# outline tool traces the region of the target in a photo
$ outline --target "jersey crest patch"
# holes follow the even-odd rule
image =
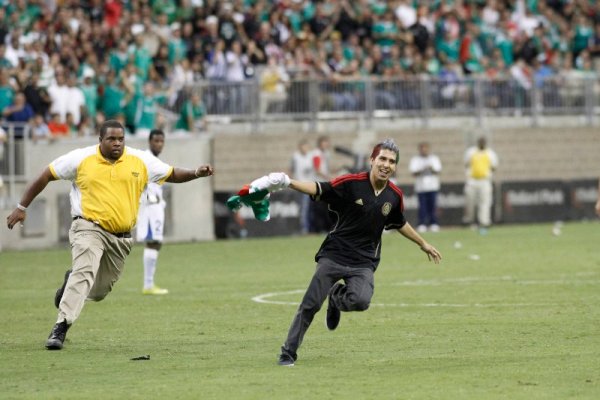
[[[354,203],[362,206],[363,205],[363,201],[362,199],[358,199],[355,201],[356,202]]]
[[[392,208],[392,204],[389,202],[385,202],[381,210],[383,215],[386,216],[389,214]]]

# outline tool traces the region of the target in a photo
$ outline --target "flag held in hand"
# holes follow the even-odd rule
[[[281,190],[289,186],[290,182],[290,178],[285,173],[280,172],[269,174],[261,177],[244,186],[237,194],[229,198],[226,203],[227,207],[232,211],[236,211],[245,205],[251,207],[256,219],[262,221],[267,221],[270,219],[269,204],[270,193]]]

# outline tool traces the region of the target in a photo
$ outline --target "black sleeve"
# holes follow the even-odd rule
[[[344,197],[345,190],[345,186],[343,183],[335,185],[335,186],[330,183],[332,182],[316,182],[317,186],[317,193],[315,196],[311,196],[312,199],[316,201],[322,201],[328,203],[332,203],[337,201]]]
[[[387,230],[395,229],[399,229],[403,227],[407,222],[403,213],[402,200],[399,204],[394,207],[388,216],[386,220],[385,227],[383,227]]]

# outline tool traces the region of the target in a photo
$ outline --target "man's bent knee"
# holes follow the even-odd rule
[[[360,297],[351,295],[348,297],[350,308],[349,306],[350,311],[365,311],[369,308],[370,304],[370,299],[365,297]]]
[[[94,294],[92,295],[90,294],[87,299],[91,301],[97,302],[101,301],[106,297],[108,293],[104,293],[106,294]]]

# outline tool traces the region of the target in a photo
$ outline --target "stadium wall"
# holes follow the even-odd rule
[[[455,129],[411,129],[329,133],[332,144],[367,156],[373,145],[384,138],[393,137],[400,147],[400,159],[395,180],[405,193],[405,207],[407,219],[416,224],[417,199],[412,189],[413,179],[408,172],[408,162],[416,152],[418,142],[426,140],[430,142],[443,163],[442,184],[438,212],[442,225],[456,225],[461,223],[464,205],[463,185],[464,179],[463,153],[481,135],[488,136],[491,147],[499,154],[500,166],[495,176],[495,192],[494,219],[496,223],[518,223],[575,220],[594,218],[593,207],[597,197],[597,187],[600,170],[600,131],[592,128],[573,127],[569,128]],[[215,177],[215,224],[217,237],[239,237],[241,232],[249,236],[269,236],[299,233],[298,217],[300,208],[298,199],[285,193],[275,193],[271,199],[271,221],[267,224],[255,221],[252,212],[243,209],[236,220],[222,204],[228,196],[253,179],[271,171],[286,171],[299,139],[305,138],[314,143],[320,134],[289,130],[276,132],[264,132],[260,135],[226,135],[215,137],[215,163],[219,172]],[[332,155],[333,170],[342,173],[352,166],[353,159],[334,151]]]
[[[405,192],[407,216],[412,223],[416,212],[416,197],[412,193],[412,179],[407,171],[409,159],[415,154],[418,142],[426,140],[432,143],[434,152],[441,158],[444,168],[442,175],[443,186],[439,212],[443,224],[459,224],[463,206],[462,185],[464,178],[462,159],[465,148],[481,134],[485,134],[500,158],[500,166],[495,178],[496,187],[495,222],[534,222],[588,218],[593,217],[593,205],[597,191],[597,180],[600,173],[600,133],[599,129],[579,127],[559,128],[461,129],[457,128],[441,129],[381,129],[377,131],[342,128],[339,123],[339,130],[327,129],[333,144],[366,156],[374,144],[384,138],[393,137],[400,146],[400,158],[396,180]],[[216,174],[213,178],[181,185],[165,185],[168,202],[165,238],[166,242],[205,240],[221,237],[236,237],[240,229],[224,205],[224,200],[244,184],[270,171],[287,171],[291,155],[295,151],[298,140],[306,138],[313,143],[325,131],[309,132],[299,128],[281,129],[277,128],[256,134],[245,132],[221,132],[201,137],[169,137],[162,159],[172,164],[192,167],[209,161],[215,166]],[[0,242],[4,248],[18,249],[48,247],[67,243],[70,221],[68,200],[69,182],[53,182],[30,207],[25,227],[12,231],[0,228]],[[273,196],[272,219],[268,224],[254,222],[252,213],[241,213],[250,237],[298,233],[297,213],[299,209],[296,197],[277,194]],[[26,152],[25,175],[30,178],[36,175],[50,160],[75,148],[91,145],[91,139],[46,143],[25,142]],[[332,169],[340,173],[352,167],[353,160],[342,153],[332,152]],[[146,149],[146,140],[128,138],[128,146]],[[20,196],[25,186],[21,183],[15,192]]]
[[[466,129],[383,129],[376,132],[368,131],[340,132],[333,130],[328,134],[334,146],[342,146],[364,155],[369,153],[373,145],[382,139],[392,137],[400,146],[400,158],[396,176],[397,183],[410,185],[413,181],[408,172],[408,164],[411,157],[416,154],[417,144],[424,140],[431,142],[433,151],[440,157],[444,168],[440,179],[445,183],[460,183],[464,181],[463,155],[466,148],[475,142],[478,135],[487,135],[489,143],[498,154],[501,163],[495,177],[496,182],[511,181],[597,179],[600,172],[600,132],[598,128],[582,127],[543,128],[481,129],[470,128]],[[291,156],[301,138],[307,138],[313,145],[321,132],[304,132],[300,129],[282,129],[277,131],[265,131],[260,134],[231,134],[215,136],[215,165],[218,170],[215,180],[215,191],[232,191],[255,178],[269,172],[289,169]],[[332,170],[339,170],[351,163],[352,159],[332,151]]]
[[[56,181],[49,184],[30,206],[24,226],[15,228],[11,231],[4,227],[0,231],[0,243],[4,249],[21,249],[50,247],[68,243],[68,230],[71,221],[68,197],[70,181]],[[213,179],[202,179],[184,184],[165,184],[168,201],[166,212],[167,216],[165,238],[165,242],[186,241],[201,241],[214,239],[213,211]],[[193,168],[205,163],[212,163],[212,138],[169,137],[161,158],[168,163],[177,166]],[[96,138],[87,138],[84,140],[69,140],[35,144],[29,141],[25,141],[25,175],[30,179],[35,176],[53,159],[76,148],[83,147],[96,143]],[[147,140],[127,138],[127,146],[143,149],[147,148]],[[20,196],[25,188],[25,184],[18,184],[16,192]]]

